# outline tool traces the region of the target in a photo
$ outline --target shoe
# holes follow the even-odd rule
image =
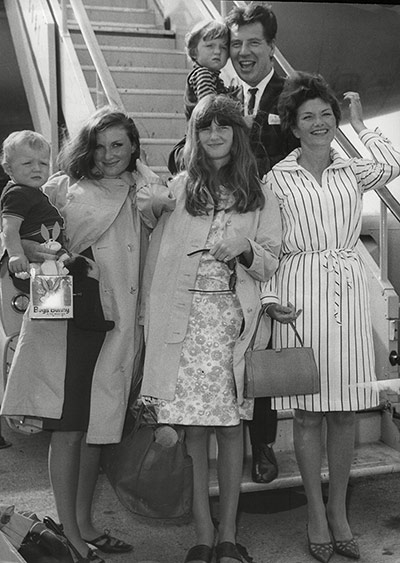
[[[352,539],[346,540],[336,540],[333,537],[333,548],[336,553],[345,557],[357,560],[360,559],[360,553],[358,544],[354,537],[350,538]]]
[[[236,547],[242,558],[246,563],[254,563],[254,560],[250,555],[247,550],[246,547],[238,543],[236,543]]]
[[[315,543],[311,542],[307,533],[308,547],[309,551],[312,556],[318,561],[322,563],[328,563],[332,556],[334,552],[333,542]]]
[[[333,548],[336,553],[345,557],[357,560],[360,559],[360,553],[358,543],[354,537],[348,540],[336,540],[328,521],[329,529],[333,542]]]
[[[195,561],[202,561],[205,563],[211,563],[213,556],[213,548],[207,545],[200,544],[193,547],[189,550],[185,558],[184,563],[189,563]]]
[[[272,447],[264,443],[263,443],[258,446],[253,446],[252,450],[253,454],[252,467],[252,478],[255,483],[269,483],[278,477],[278,464]]]
[[[238,561],[244,563],[239,551],[236,545],[231,542],[225,541],[217,544],[216,549],[216,563],[220,563],[222,558],[227,557]]]
[[[85,558],[78,560],[84,563],[105,563],[105,560],[100,557],[96,552],[90,549],[89,550]]]
[[[42,519],[46,527],[58,536],[64,538],[65,542],[75,559],[81,563],[105,563],[105,560],[100,557],[96,552],[91,549],[90,548],[84,558],[81,554],[65,534],[62,523],[57,523],[50,517],[47,516]]]
[[[84,539],[84,541],[99,550],[105,553],[125,553],[129,552],[133,550],[133,546],[123,541],[113,537],[107,529],[103,534],[92,540]]]

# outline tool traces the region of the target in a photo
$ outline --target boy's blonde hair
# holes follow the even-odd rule
[[[13,153],[17,152],[19,147],[22,145],[27,145],[31,148],[36,149],[41,149],[48,148],[50,153],[50,144],[41,134],[31,130],[23,130],[21,131],[16,131],[10,134],[3,142],[1,153],[1,162],[2,166],[9,163],[12,158]]]
[[[195,25],[191,31],[186,34],[185,39],[186,52],[195,63],[197,59],[197,49],[200,39],[206,41],[219,38],[224,39],[229,43],[229,30],[225,23],[214,20],[209,21],[203,21]]]

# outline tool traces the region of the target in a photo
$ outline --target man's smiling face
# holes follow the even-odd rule
[[[235,25],[231,28],[230,51],[230,56],[235,70],[240,78],[249,85],[253,87],[258,85],[260,81],[268,75],[272,69],[272,59],[274,52],[275,46],[274,42],[268,43],[265,38],[262,24],[259,22],[248,24],[239,27]]]

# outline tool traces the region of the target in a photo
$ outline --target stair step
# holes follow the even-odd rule
[[[146,9],[127,8],[123,7],[97,6],[85,6],[87,14],[93,25],[99,22],[106,22],[111,25],[120,23],[121,24],[126,24],[155,25],[155,15],[154,11]],[[68,11],[68,20],[75,21],[72,9],[71,7]]]
[[[109,66],[141,66],[145,67],[154,66],[155,63],[163,68],[185,68],[187,73],[191,67],[191,63],[189,62],[185,53],[174,50],[148,48],[142,47],[124,47],[111,45],[107,46],[103,45],[101,49]],[[78,54],[79,59],[82,65],[90,65],[92,61],[86,46],[82,44],[75,44],[75,48]]]
[[[175,37],[175,32],[156,27],[152,24],[121,23],[117,22],[99,21],[92,24],[93,31],[96,33],[109,33],[128,34],[143,35],[155,37],[161,36],[162,37]],[[69,32],[79,30],[79,25],[69,19],[68,24]]]
[[[180,88],[184,90],[187,73],[187,69],[150,68],[138,67],[108,66],[117,88],[123,88],[158,89],[161,83],[164,89],[175,89]],[[89,87],[95,87],[96,83],[96,71],[94,66],[90,65],[81,65],[85,75],[87,83]]]
[[[133,0],[83,0],[85,7],[92,6],[104,6],[108,7],[112,6],[121,7],[128,7],[132,5]],[[148,5],[148,0],[134,0],[136,8],[146,9]]]
[[[400,453],[387,445],[380,441],[358,445],[355,450],[355,453],[350,474],[351,478],[367,477],[379,474],[388,474],[400,472]],[[279,469],[279,477],[269,484],[258,484],[253,482],[251,478],[251,457],[246,457],[244,461],[244,467],[241,488],[242,493],[285,488],[296,487],[302,485],[302,481],[293,450],[282,452],[276,452]],[[211,496],[217,496],[219,492],[216,465],[216,460],[210,460],[210,470],[209,491]],[[326,458],[324,458],[322,464],[321,478],[323,482],[329,482],[328,468]]]
[[[104,28],[97,26],[93,26],[96,37],[101,48],[105,46],[150,48],[157,44],[158,49],[166,49],[173,50],[175,46],[175,36],[174,32],[156,29],[133,28],[131,25],[129,29],[119,29],[115,27]],[[78,44],[82,44],[83,40],[78,26],[74,24],[69,29],[73,42]]]
[[[163,179],[167,179],[166,180],[171,177],[171,175],[169,171],[167,166],[151,166],[151,169]]]
[[[376,410],[357,412],[355,422],[355,444],[357,448],[363,444],[380,441],[382,437],[382,412],[386,411]],[[276,455],[294,451],[293,438],[293,412],[289,410],[278,411],[278,421],[276,439],[274,445],[274,451]],[[251,457],[252,451],[248,425],[244,424],[243,430],[244,434],[244,453],[245,457]],[[211,430],[209,438],[209,446],[208,450],[210,459],[215,459],[217,454],[217,445],[215,432]],[[324,444],[326,440],[326,422],[324,419],[322,427],[322,440]]]
[[[382,410],[373,410],[356,413],[355,440],[356,446],[366,443],[379,441],[382,436],[381,432],[382,414]],[[278,411],[278,418],[277,433],[274,448],[275,453],[279,452],[292,451],[294,447],[293,444],[293,414],[291,410]],[[251,456],[251,444],[247,425],[245,425],[244,443],[245,455]],[[216,453],[215,438],[214,434],[211,434],[210,447],[210,457],[215,457]],[[325,436],[326,428],[326,424],[324,420],[323,427],[323,436]]]
[[[131,112],[130,115],[134,121],[139,131],[140,137],[159,139],[175,137],[180,139],[185,134],[186,126],[186,120],[184,114],[172,113],[165,114],[157,113],[135,113]]]
[[[172,149],[179,139],[178,138],[160,139],[141,137],[140,140],[141,146],[145,152],[149,166],[155,171],[159,171],[165,174],[168,170],[167,166],[168,162],[168,156]]]
[[[143,90],[126,88],[124,89],[118,89],[125,107],[128,112],[138,111],[141,112],[171,112],[171,108],[177,108],[182,109],[183,99],[183,91],[179,90]],[[90,91],[94,99],[96,94],[95,89],[91,88]]]
[[[141,144],[147,144],[148,146],[153,145],[162,145],[167,146],[172,145],[178,142],[179,138],[161,138],[157,139],[153,138],[148,138],[144,137],[142,138],[141,139]]]

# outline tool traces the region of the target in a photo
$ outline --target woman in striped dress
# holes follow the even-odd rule
[[[281,127],[292,130],[302,145],[272,169],[267,178],[267,183],[279,200],[283,225],[283,241],[279,268],[269,285],[264,288],[262,300],[269,316],[281,322],[275,326],[274,344],[295,347],[294,332],[287,324],[298,317],[297,326],[305,346],[312,346],[320,374],[320,393],[313,395],[283,397],[275,400],[275,409],[294,409],[294,437],[295,451],[308,501],[308,540],[310,553],[319,561],[328,562],[334,551],[358,560],[359,550],[348,524],[345,507],[345,499],[354,445],[355,411],[378,406],[378,393],[367,383],[375,380],[373,343],[367,282],[362,260],[355,247],[360,235],[363,192],[369,189],[379,189],[400,174],[400,155],[380,133],[367,130],[362,120],[362,109],[358,94],[349,91],[344,97],[350,102],[351,124],[374,157],[384,163],[363,159],[344,159],[331,146],[340,118],[340,106],[334,94],[321,76],[299,73],[288,80],[280,99]],[[330,481],[328,502],[325,509],[320,483],[321,461],[321,432],[324,413],[327,421],[327,447]]]

